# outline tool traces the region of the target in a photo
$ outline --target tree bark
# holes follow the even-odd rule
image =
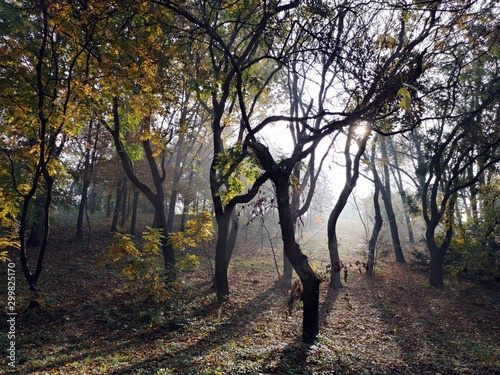
[[[229,286],[227,269],[229,263],[227,259],[227,249],[229,230],[230,217],[232,213],[227,211],[222,214],[217,215],[216,218],[218,229],[215,256],[215,287],[218,299],[222,301],[222,300],[226,299],[229,294]]]
[[[361,157],[365,151],[367,142],[370,132],[366,131],[359,142],[358,148],[354,160],[351,160],[350,149],[350,145],[354,138],[353,132],[356,125],[350,125],[344,151],[344,156],[346,163],[346,178],[344,186],[336,203],[329,217],[328,224],[328,243],[331,265],[330,286],[334,288],[342,288],[340,271],[342,267],[338,249],[338,239],[336,233],[336,228],[339,217],[346,205],[349,197],[357,183],[359,176],[359,169]]]
[[[120,225],[122,228],[125,227],[127,219],[127,215],[128,197],[128,183],[127,185],[128,180],[126,176],[125,175],[122,181],[122,198],[121,203],[122,201],[121,210],[121,216]]]
[[[234,209],[233,210],[230,217],[229,226],[229,231],[226,250],[226,267],[229,266],[230,260],[234,251],[239,230],[239,219]]]
[[[284,252],[283,253],[283,275],[281,283],[281,288],[284,290],[288,290],[291,288],[293,276],[293,267],[291,263]]]
[[[43,232],[45,216],[44,211],[44,207],[46,203],[47,195],[46,193],[48,185],[44,184],[44,189],[40,190],[39,194],[35,197],[34,204],[34,220],[30,230],[30,233],[27,240],[27,245],[32,246],[41,246],[43,239]]]
[[[378,239],[379,234],[383,224],[383,220],[382,216],[379,202],[380,190],[378,184],[375,184],[375,191],[373,196],[373,200],[375,212],[374,225],[372,232],[371,237],[368,244],[368,256],[366,268],[366,273],[369,277],[374,275],[375,256],[376,250],[376,246]]]
[[[432,225],[435,223],[430,223],[427,228],[425,234],[427,247],[430,254],[430,269],[429,282],[431,286],[439,287],[444,285],[444,274],[443,269],[446,249],[445,244],[437,245],[435,237],[435,229],[438,225]]]
[[[76,239],[78,240],[82,240],[83,238],[83,226],[84,216],[87,204],[88,193],[88,189],[90,185],[90,179],[84,179],[82,186],[81,197],[81,201],[80,201],[78,214],[77,221],[77,226]]]
[[[453,224],[454,209],[457,197],[456,195],[451,196],[448,202],[444,209],[444,220],[443,225],[445,229],[443,238],[439,244],[436,241],[436,230],[441,220],[441,214],[437,211],[434,212],[431,219],[427,222],[427,226],[425,234],[426,242],[431,259],[429,282],[431,286],[443,286],[444,282],[444,269],[443,271],[445,256],[452,241],[453,231]],[[436,210],[437,206],[433,205],[431,210]]]
[[[137,188],[134,187],[133,194],[132,212],[130,230],[130,234],[132,235],[136,235],[137,218],[138,204],[140,192]]]
[[[386,142],[383,137],[380,145],[383,161],[384,159],[384,166],[383,166],[385,181],[383,188],[381,188],[382,197],[388,218],[390,228],[391,238],[396,259],[397,263],[405,263],[405,259],[402,251],[396,217],[393,207],[391,197],[390,180],[390,176],[388,162],[388,158]]]
[[[430,272],[429,281],[430,285],[438,287],[443,286],[444,282],[444,274],[443,270],[444,262],[444,254],[441,252],[439,247],[435,244],[434,240],[428,240],[427,243],[431,255],[430,266]]]
[[[295,241],[294,226],[294,219],[291,210],[290,203],[289,188],[291,169],[283,169],[276,163],[266,147],[256,142],[250,142],[250,146],[259,160],[262,166],[274,184],[277,200],[279,219],[281,229],[285,255],[290,261],[301,281],[303,288],[302,298],[303,302],[302,340],[307,343],[313,343],[316,339],[319,332],[319,290],[320,280],[310,266],[307,257],[302,253],[299,244]]]
[[[303,327],[302,340],[307,343],[311,343],[315,341],[319,332],[319,288],[320,280],[310,266],[307,257],[301,252],[300,247],[295,239],[294,228],[293,224],[294,222],[290,207],[288,183],[288,176],[284,173],[280,173],[278,176],[271,177],[275,185],[278,204],[278,210],[285,254],[290,261],[302,282],[303,290],[302,298],[303,302]]]
[[[414,244],[414,237],[413,230],[409,213],[408,205],[405,199],[405,192],[403,186],[403,182],[395,147],[392,138],[389,138],[388,143],[389,141],[389,147],[394,160],[394,165],[392,168],[393,173],[395,177],[396,184],[402,201],[403,211],[405,221],[408,234],[408,240],[410,244]]]
[[[112,221],[110,231],[115,233],[118,229],[118,225],[119,215],[121,210],[123,197],[123,190],[122,192],[123,184],[123,178],[117,181],[116,189],[116,193],[115,208],[114,206]]]
[[[106,208],[106,218],[110,218],[112,214],[112,193],[108,193],[107,197]]]
[[[332,266],[330,273],[330,281],[329,285],[335,289],[338,289],[343,287],[341,280],[341,275],[342,265],[338,249],[338,241],[335,228],[336,224],[336,219],[333,218],[331,213],[328,225],[328,247],[330,258],[330,262]],[[329,228],[332,227],[332,229]]]
[[[293,276],[293,267],[291,263],[283,251],[283,276],[281,282],[281,287],[283,290],[287,290],[291,289]],[[294,219],[293,220],[294,236],[297,232],[296,230],[298,225],[295,213],[299,210],[300,198],[300,193],[297,189],[293,189],[292,193],[291,206],[291,211]],[[300,179],[300,170],[297,165],[292,172],[294,179],[298,182]]]

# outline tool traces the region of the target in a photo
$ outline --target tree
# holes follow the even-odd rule
[[[135,187],[143,193],[154,208],[154,226],[161,230],[164,265],[171,277],[175,274],[175,253],[169,239],[165,206],[165,192],[164,183],[166,176],[165,168],[166,148],[172,137],[174,125],[165,127],[160,118],[167,115],[169,106],[175,106],[178,101],[176,95],[182,78],[176,74],[180,68],[175,62],[165,58],[164,48],[170,48],[173,54],[178,45],[168,43],[172,26],[171,18],[154,5],[131,1],[121,3],[119,7],[107,8],[104,3],[101,13],[97,7],[91,11],[93,16],[108,19],[106,27],[95,31],[100,42],[94,46],[93,52],[96,57],[92,62],[86,87],[92,89],[93,94],[89,103],[89,111],[93,112],[112,137],[125,174]],[[133,166],[144,156],[150,180],[143,179]]]
[[[399,236],[397,221],[392,202],[391,186],[391,182],[389,168],[389,158],[387,150],[387,141],[385,138],[381,138],[379,142],[383,164],[382,166],[383,170],[384,182],[382,185],[382,181],[379,177],[375,179],[375,183],[379,184],[379,188],[386,211],[389,223],[391,238],[396,259],[397,262],[404,263],[405,259],[403,254]]]
[[[169,234],[167,231],[167,223],[165,209],[165,195],[163,185],[165,175],[159,167],[154,155],[150,140],[146,138],[142,143],[154,185],[155,190],[152,189],[138,178],[134,170],[130,157],[126,152],[123,144],[121,140],[121,124],[118,99],[116,96],[113,101],[113,127],[105,123],[103,123],[113,137],[117,151],[120,156],[125,173],[135,186],[143,192],[155,209],[155,214],[154,219],[155,227],[162,230],[162,248],[165,268],[170,271],[173,271],[175,266],[175,256],[174,249],[169,240]],[[151,131],[151,117],[145,117],[143,124],[143,130],[147,133]]]
[[[304,101],[307,97],[308,74],[316,71],[314,66],[306,64],[299,64],[298,60],[293,59],[287,68],[287,74],[286,87],[289,104],[289,117],[298,119],[320,114],[324,112],[324,106],[328,92],[327,72],[331,61],[326,61],[322,71],[316,100],[318,104],[317,110],[312,108],[312,101],[307,105]],[[315,192],[317,180],[320,175],[325,160],[337,137],[333,137],[328,148],[324,153],[317,168],[316,165],[316,158],[317,154],[315,149],[312,150],[307,162],[300,162],[295,165],[292,174],[292,195],[291,200],[292,214],[294,222],[294,228],[298,229],[299,221],[306,213],[309,209]],[[301,138],[307,134],[307,128],[302,125],[301,120],[290,121],[288,126],[292,139],[292,143],[293,147],[297,147]],[[283,253],[284,265],[282,284],[282,289],[287,290],[292,287],[292,281],[293,269],[291,263]],[[315,117],[313,128],[318,129],[322,121],[322,115]],[[304,191],[308,191],[302,205],[301,204],[301,199],[304,195]],[[305,170],[303,177],[302,170]]]
[[[378,239],[379,234],[383,224],[383,220],[381,212],[379,200],[380,194],[380,188],[381,184],[375,162],[376,144],[376,138],[373,142],[370,155],[370,166],[374,179],[374,187],[375,187],[373,196],[374,216],[374,224],[371,236],[368,243],[368,257],[366,265],[366,271],[367,275],[372,276],[374,275],[374,271],[376,250],[376,246]]]
[[[68,12],[77,11],[67,4],[53,3],[45,1],[33,2],[2,2],[2,73],[0,85],[2,92],[8,89],[9,93],[1,96],[5,107],[3,114],[12,136],[10,144],[3,148],[10,162],[10,173],[15,190],[22,200],[22,206],[19,221],[20,260],[24,275],[31,289],[36,290],[36,286],[43,268],[43,262],[48,243],[50,210],[54,181],[54,170],[59,167],[55,156],[59,153],[65,140],[64,132],[70,132],[68,120],[78,93],[75,89],[85,66],[85,57],[91,39],[88,34],[75,32],[75,28],[68,20]],[[29,261],[26,239],[30,208],[35,200],[43,195],[43,236],[33,271]]]
[[[306,256],[301,252],[298,244],[295,239],[294,220],[290,207],[289,194],[290,177],[296,160],[290,159],[282,166],[278,165],[266,147],[259,143],[252,141],[249,145],[256,155],[264,169],[273,183],[277,198],[277,203],[281,230],[285,254],[291,263],[301,280],[303,287],[302,299],[304,303],[303,330],[302,341],[309,342],[314,342],[319,331],[319,286],[320,280],[313,270],[310,266]],[[297,153],[293,156],[297,158]]]
[[[394,144],[394,139],[389,137],[388,141],[389,151],[393,158],[392,162],[389,162],[389,166],[394,178],[398,191],[399,195],[401,198],[403,209],[403,213],[408,233],[408,242],[411,244],[415,242],[411,220],[410,216],[411,210],[411,203],[408,196],[407,192],[405,191],[399,159],[399,155]]]
[[[426,143],[429,151],[434,153],[430,157],[422,198],[423,215],[426,225],[425,239],[431,256],[430,284],[434,286],[443,285],[443,267],[445,256],[452,239],[455,213],[458,195],[460,191],[476,183],[485,170],[500,161],[498,150],[500,140],[495,124],[481,122],[481,118],[487,108],[497,102],[500,94],[499,78],[495,77],[488,82],[488,88],[486,92],[478,92],[481,97],[479,105],[470,112],[463,114],[459,114],[453,122],[448,118],[437,121],[435,130],[429,133],[429,137]],[[470,167],[476,165],[479,160],[483,161],[480,168],[476,169],[472,175],[467,173]],[[437,230],[440,225],[444,225],[442,235],[437,234]],[[438,136],[437,140],[432,134]]]
[[[94,169],[98,156],[98,145],[100,133],[100,125],[97,121],[95,126],[94,121],[90,120],[89,123],[87,135],[84,142],[85,148],[83,166],[82,186],[81,191],[81,198],[77,220],[77,229],[76,238],[80,240],[83,239],[83,223],[84,215],[87,209],[88,201],[88,191],[92,180]]]
[[[344,186],[336,203],[330,214],[328,222],[328,247],[332,266],[330,278],[330,286],[337,288],[343,287],[340,280],[340,273],[342,268],[342,264],[339,256],[338,245],[338,241],[336,233],[336,227],[338,219],[343,210],[347,204],[350,195],[355,187],[360,174],[359,170],[362,157],[366,149],[366,145],[371,132],[369,128],[358,124],[353,124],[348,127],[344,150],[345,166],[345,181]],[[351,144],[356,141],[358,147],[353,160],[351,154]],[[357,139],[355,132],[360,127],[365,129],[361,136]]]
[[[250,168],[250,175],[243,169],[241,164],[248,154],[246,147],[242,147],[243,136],[247,125],[247,118],[253,114],[257,103],[263,94],[279,68],[267,54],[269,50],[272,35],[267,35],[269,25],[276,22],[279,17],[298,4],[279,5],[255,2],[238,2],[229,7],[222,4],[210,4],[210,12],[203,6],[187,6],[181,3],[157,1],[163,6],[180,17],[182,24],[188,23],[188,30],[180,36],[190,47],[190,64],[194,59],[196,70],[196,83],[199,88],[198,98],[211,116],[213,155],[210,171],[210,187],[218,230],[216,244],[215,275],[215,286],[219,299],[225,299],[229,293],[227,274],[228,256],[233,250],[229,248],[230,224],[236,204],[248,202],[257,192],[258,188],[266,179],[265,173],[260,179]],[[238,107],[242,120],[235,126],[236,138],[228,142],[225,134],[230,130],[232,112]],[[254,181],[253,186],[247,193],[243,193],[241,179],[246,177]]]
[[[361,121],[368,121],[376,132],[386,133],[385,129],[374,126],[379,118],[385,118],[398,111],[394,108],[394,101],[400,88],[399,81],[411,84],[422,74],[422,62],[426,53],[415,53],[414,49],[429,36],[436,21],[436,9],[431,7],[428,11],[425,25],[412,41],[404,41],[406,22],[403,18],[399,24],[399,45],[396,39],[384,58],[384,63],[373,63],[373,52],[371,48],[375,44],[367,26],[375,17],[383,15],[376,10],[370,9],[369,17],[360,16],[361,12],[351,13],[351,8],[339,6],[338,8],[313,9],[316,14],[324,14],[331,10],[336,16],[330,19],[333,25],[337,25],[329,36],[338,42],[332,46],[331,39],[319,39],[325,34],[319,34],[318,38],[321,47],[315,53],[323,53],[344,68],[335,74],[340,86],[346,90],[338,92],[336,98],[345,98],[345,106],[330,117],[328,112],[316,116],[325,118],[320,127],[314,128],[307,125],[308,118],[302,118],[300,124],[308,130],[301,138],[288,158],[276,162],[265,146],[250,137],[249,145],[274,184],[277,200],[285,252],[300,278],[303,285],[304,318],[303,323],[303,341],[314,341],[318,332],[318,311],[319,279],[310,266],[307,259],[302,253],[293,236],[293,217],[290,211],[289,194],[290,177],[295,164],[311,153],[316,146],[319,139]],[[353,34],[357,35],[356,41],[366,41],[368,49],[364,50],[349,38]],[[352,83],[348,77],[359,81],[359,88],[353,92],[348,89]],[[272,120],[280,120],[297,121],[291,118],[275,116]],[[343,66],[349,61],[353,62],[352,71]],[[348,42],[340,49],[334,47],[344,40]],[[382,50],[375,56],[381,58]],[[323,26],[320,22],[313,22],[313,24]],[[389,22],[385,25],[395,26]],[[359,74],[357,68],[364,73]],[[373,77],[368,73],[373,71]],[[259,130],[260,125],[254,127]]]
[[[443,264],[452,240],[459,193],[477,183],[485,172],[499,161],[498,112],[500,89],[500,80],[498,76],[498,30],[478,22],[476,15],[480,14],[486,19],[495,18],[494,13],[485,3],[483,8],[473,12],[464,12],[459,14],[461,27],[457,26],[448,30],[458,42],[453,51],[442,50],[439,73],[447,76],[434,77],[435,85],[431,88],[427,103],[431,110],[425,123],[428,131],[422,136],[425,164],[421,164],[417,173],[422,181],[422,209],[426,227],[425,237],[431,260],[429,281],[432,286],[443,286]]]

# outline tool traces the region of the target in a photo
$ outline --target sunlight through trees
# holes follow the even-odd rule
[[[210,283],[221,306],[232,298],[231,268],[234,251],[256,218],[268,233],[258,232],[261,249],[275,232],[273,251],[282,288],[290,289],[295,271],[301,284],[302,341],[313,345],[321,334],[320,290],[327,287],[338,292],[351,271],[338,229],[343,214],[363,218],[364,234],[356,267],[360,273],[376,274],[378,248],[391,248],[395,262],[423,261],[429,271],[429,285],[444,286],[447,276],[500,277],[500,230],[498,189],[500,152],[500,6],[493,1],[232,1],[48,1],[0,1],[0,261],[18,262],[36,304],[45,282],[42,276],[50,259],[53,213],[70,212],[76,240],[90,245],[99,212],[116,238],[104,263],[111,267],[114,256],[120,273],[156,297],[163,286],[173,297],[187,270],[197,268],[202,260],[210,264]],[[323,241],[317,249],[328,261],[319,263],[305,245],[320,231]],[[367,197],[353,199],[358,181],[371,186]],[[195,255],[185,250],[209,242],[212,250]],[[135,238],[147,226],[154,237]]]

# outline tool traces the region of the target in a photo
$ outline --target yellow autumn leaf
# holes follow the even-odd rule
[[[402,98],[398,106],[403,109],[409,112],[410,111],[411,99],[411,95],[407,88],[403,87],[398,90],[397,94],[398,96],[402,96]]]

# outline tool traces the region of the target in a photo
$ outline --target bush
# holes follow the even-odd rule
[[[104,255],[99,258],[97,265],[107,267],[113,265],[117,266],[119,274],[127,278],[126,288],[137,300],[151,300],[155,302],[162,302],[170,298],[177,289],[175,283],[171,283],[170,270],[165,270],[160,254],[162,242],[164,238],[161,229],[147,227],[146,231],[142,235],[142,249],[138,249],[131,235],[118,232],[114,234],[114,240],[108,248]],[[178,232],[171,235],[169,240],[176,250],[183,251],[187,247],[195,247],[199,241],[209,241],[213,235],[213,221],[211,215],[207,212],[203,212],[198,218],[187,222],[185,232]],[[200,265],[199,256],[187,253],[177,261],[177,271],[192,271],[198,269]]]
[[[472,277],[500,277],[500,237],[484,222],[478,223],[469,223],[458,228],[452,240],[447,257],[446,262],[445,270],[453,275],[466,274]]]
[[[126,285],[127,289],[135,296],[142,299],[151,299],[156,301],[160,301],[166,298],[166,275],[159,257],[161,246],[162,237],[161,230],[148,227],[147,231],[143,232],[143,238],[145,241],[142,247],[142,251],[137,248],[134,243],[131,235],[124,234],[117,232],[113,241],[103,256],[99,258],[98,265],[103,266],[111,264],[117,265],[119,274],[126,277],[128,281]]]

